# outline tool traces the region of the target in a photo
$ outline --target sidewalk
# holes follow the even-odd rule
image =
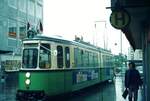
[[[10,73],[8,76],[7,74],[4,76],[7,76],[5,80],[0,79],[0,101],[17,101],[15,100],[16,96],[16,93],[18,80],[17,73]]]
[[[122,94],[124,90],[124,77],[123,77],[119,76],[121,77],[116,77],[115,85],[116,95],[116,101],[128,101],[128,95],[126,99],[126,100],[122,98]],[[140,88],[138,92],[138,101],[143,101],[142,98],[142,89]]]

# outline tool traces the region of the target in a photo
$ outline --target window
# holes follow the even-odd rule
[[[107,65],[107,56],[105,55],[103,55],[103,65],[106,69]]]
[[[23,63],[22,64],[23,68],[36,68],[37,66],[37,62],[38,50],[36,49],[24,49],[23,52]]]
[[[78,55],[77,57],[78,51],[78,49],[76,47],[74,50],[74,55],[75,67],[77,67],[78,62],[77,64]]]
[[[65,60],[66,68],[69,68],[70,66],[70,52],[69,47],[65,47]]]
[[[98,54],[95,54],[95,62],[96,68],[99,64],[98,63]]]
[[[9,22],[8,25],[8,36],[12,38],[16,38],[17,36],[17,25],[15,20],[8,19],[10,20],[7,22]]]
[[[26,36],[26,24],[22,23],[20,23],[19,26],[19,37],[20,39],[24,39]]]
[[[82,50],[78,49],[77,56],[77,66],[80,67],[81,67],[82,63],[81,56],[81,51]]]
[[[17,0],[8,0],[9,7],[10,6],[14,8],[17,8]],[[19,0],[19,1],[20,1],[21,0]]]
[[[111,57],[112,56],[108,56],[108,62],[107,60],[108,64],[108,67],[111,67],[112,66]]]
[[[93,60],[94,58],[93,62],[94,61],[93,65],[94,64],[93,66],[96,67],[98,66],[98,54],[96,53],[95,52],[93,56],[94,56]]]
[[[41,11],[43,11],[42,7],[43,6],[38,3],[36,7],[36,17],[42,19],[43,12]]]
[[[26,9],[27,5],[26,7],[27,1],[28,0],[18,0],[19,6],[19,10],[23,12],[26,12]]]
[[[82,50],[80,50],[81,56],[81,66],[85,65],[84,64],[83,60],[84,62],[84,60],[83,56],[84,58],[84,51]]]
[[[51,54],[50,49],[50,45],[48,44],[41,44],[40,48],[40,52],[39,63],[39,67],[42,68],[50,68],[51,64],[49,63],[51,63],[50,56]]]
[[[76,48],[74,49],[75,55],[74,53],[75,61],[75,66],[78,67],[84,66],[84,62],[86,60],[82,59],[84,58],[84,54],[83,50]],[[83,61],[83,60],[84,60],[84,61]]]
[[[90,52],[89,55],[89,66],[92,67],[93,65],[93,53]]]
[[[84,51],[83,54],[83,66],[86,67],[87,58],[86,57],[86,51]]]
[[[32,16],[36,15],[34,14],[35,12],[34,13],[35,9],[34,1],[33,0],[29,0],[28,3],[28,14]]]
[[[85,63],[84,67],[85,66],[88,67],[89,65],[89,52],[85,51],[84,59]]]
[[[57,46],[57,64],[58,68],[63,68],[63,50],[62,46]]]
[[[95,67],[96,67],[96,57],[94,52],[93,55],[93,62],[92,66]]]

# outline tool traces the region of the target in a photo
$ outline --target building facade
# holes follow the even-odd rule
[[[14,61],[22,59],[20,58],[21,50],[21,42],[23,38],[27,37],[27,29],[28,25],[33,26],[37,26],[39,22],[43,23],[43,0],[0,0],[0,47],[0,63],[1,68],[6,66],[2,66],[7,64],[13,65],[13,63],[17,63],[18,62],[14,62]],[[13,67],[9,67],[4,69],[8,69],[12,70]],[[17,65],[15,64],[17,66],[19,65],[17,64]]]
[[[134,51],[132,47],[130,46],[128,49],[128,54],[127,59],[130,60],[134,60]]]
[[[141,49],[136,49],[134,53],[134,60],[143,60],[143,53]]]
[[[141,49],[136,49],[135,52],[131,46],[128,48],[128,57],[127,55],[129,61],[130,60],[142,60],[143,58],[143,53]]]

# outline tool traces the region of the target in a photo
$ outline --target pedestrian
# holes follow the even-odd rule
[[[138,90],[140,85],[141,87],[142,83],[142,82],[139,71],[135,69],[135,63],[133,62],[131,62],[128,64],[129,68],[126,72],[125,75],[125,86],[128,90],[129,96],[129,101],[137,101],[138,97]],[[135,100],[132,100],[133,99]]]

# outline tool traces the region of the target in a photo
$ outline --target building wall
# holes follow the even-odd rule
[[[16,53],[18,53],[21,44],[21,40],[26,37],[27,27],[27,23],[30,23],[31,26],[36,26],[39,22],[39,21],[43,22],[43,0],[0,0],[0,41],[1,39],[0,47],[1,45],[0,50],[8,50],[12,51]]]
[[[0,51],[12,51],[12,52],[7,54],[7,55],[7,59],[5,59],[6,57],[1,55],[3,53],[0,53],[0,56],[1,60],[6,60],[10,59],[8,57],[13,55],[14,59],[15,59],[17,60],[22,58],[18,57],[19,56],[21,56],[21,45],[22,39],[26,37],[27,30],[27,26],[28,22],[32,27],[37,27],[37,26],[41,20],[41,24],[43,21],[43,0],[0,0]],[[6,62],[4,61],[0,61],[1,62]],[[17,56],[15,56],[16,54]]]

